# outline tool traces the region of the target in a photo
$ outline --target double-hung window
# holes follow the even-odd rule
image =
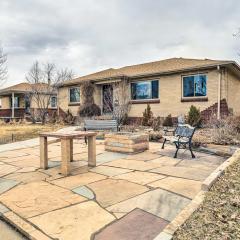
[[[159,81],[157,80],[151,80],[153,81],[148,81],[132,82],[131,85],[131,99],[134,100],[143,100],[158,99],[159,97]]]
[[[69,103],[80,103],[80,88],[78,87],[71,87],[73,88],[69,88]]]
[[[11,109],[13,104],[14,106],[14,108],[19,108],[20,106],[20,100],[19,96],[15,96],[14,99],[14,105],[12,102],[12,97],[10,97],[10,103]]]
[[[183,89],[183,96],[184,98],[191,97],[206,97],[207,95],[207,75],[203,74],[197,74],[199,75],[184,76],[182,77]]]

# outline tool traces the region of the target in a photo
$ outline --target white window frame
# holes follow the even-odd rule
[[[71,102],[70,94],[70,90],[73,89],[74,89],[78,88],[79,90],[79,94],[80,92],[80,87],[70,87],[68,90],[68,100],[69,104],[79,104],[80,102],[80,97],[82,96],[79,96],[79,101],[77,102]]]

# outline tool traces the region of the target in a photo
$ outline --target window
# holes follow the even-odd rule
[[[56,96],[52,96],[51,99],[51,108],[56,108],[57,106],[57,97]]]
[[[191,76],[184,76],[182,82],[183,80],[183,97],[202,97],[207,95],[207,89],[206,85],[207,81],[207,76],[205,75],[195,75]]]
[[[69,91],[69,102],[72,103],[79,103],[80,101],[80,88],[78,87],[74,88],[70,88]]]
[[[131,83],[131,99],[134,100],[156,99],[159,98],[159,81],[157,80],[153,80],[153,81],[135,82]]]
[[[15,98],[14,96],[14,108],[19,108],[20,107],[20,103],[19,98],[17,95]],[[12,97],[10,97],[10,105],[12,109]]]

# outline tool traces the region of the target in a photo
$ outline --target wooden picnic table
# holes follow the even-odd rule
[[[92,167],[96,166],[96,137],[97,133],[93,132],[80,131],[77,131],[73,132],[66,133],[54,132],[47,132],[41,133],[39,134],[40,138],[40,166],[43,170],[48,168],[48,148],[47,139],[48,137],[59,138],[61,141],[61,170],[62,174],[66,176],[70,174],[70,162],[73,161],[73,139],[77,139],[87,137],[88,139],[88,166]]]

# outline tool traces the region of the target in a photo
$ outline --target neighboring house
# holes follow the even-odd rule
[[[22,118],[26,115],[24,114],[29,114],[33,112],[37,112],[39,107],[37,103],[31,97],[32,92],[34,88],[32,84],[26,83],[21,83],[16,85],[15,85],[2,89],[0,89],[0,100],[1,104],[0,111],[0,118]],[[53,95],[52,95],[50,99],[50,102],[48,111],[51,112],[54,110],[56,111],[57,107],[57,93]],[[42,84],[43,94],[42,94],[44,101],[48,101],[50,97],[46,97],[47,93],[44,92],[44,84]]]
[[[205,59],[194,59],[172,58],[164,60],[124,67],[116,69],[112,68],[74,79],[65,82],[59,90],[59,107],[64,111],[70,110],[74,115],[78,114],[79,107],[82,102],[81,85],[82,81],[91,81],[95,86],[95,93],[94,95],[95,103],[99,105],[104,113],[104,98],[106,91],[112,91],[113,98],[111,103],[114,107],[114,83],[120,81],[127,80],[129,87],[129,93],[131,104],[131,108],[129,113],[129,117],[136,118],[142,117],[142,114],[148,103],[149,103],[155,116],[166,117],[169,113],[174,117],[181,115],[185,115],[188,111],[191,105],[195,105],[202,111],[202,115],[205,119],[209,119],[211,114],[216,114],[218,117],[225,116],[230,112],[236,115],[240,115],[240,67],[235,61],[224,61]]]

